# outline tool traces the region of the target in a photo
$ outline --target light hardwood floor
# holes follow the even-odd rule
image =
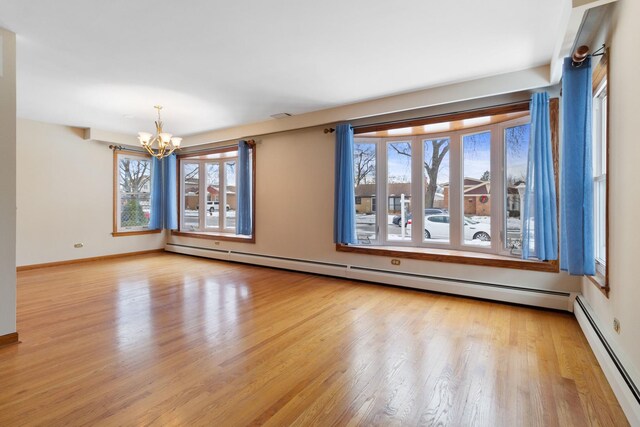
[[[18,327],[22,344],[0,348],[0,426],[33,425],[201,425],[214,426],[257,425],[366,425],[545,426],[628,425],[626,420],[573,315],[316,276],[168,254],[158,254],[25,271],[18,274]]]

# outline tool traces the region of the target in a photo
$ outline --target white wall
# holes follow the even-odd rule
[[[640,45],[640,32],[637,19],[640,15],[640,1],[623,0],[618,3],[607,43],[610,47],[609,92],[609,166],[608,175],[610,195],[609,216],[609,233],[610,257],[608,264],[611,291],[608,299],[588,280],[583,280],[582,292],[590,306],[595,311],[600,328],[607,334],[636,384],[640,384],[640,262],[640,233],[637,226],[640,209],[640,193],[632,186],[637,179],[640,162],[640,148],[637,123],[640,112],[640,86],[637,81],[640,76],[640,57],[637,50]],[[621,331],[619,335],[614,333],[612,326],[614,317],[621,321]]]
[[[0,196],[0,336],[11,333],[16,332],[16,256],[15,252],[16,238],[16,127],[16,115],[15,34],[0,28]]]
[[[106,144],[91,140],[83,140],[84,129],[18,119],[17,130],[17,265],[20,266],[163,248],[165,235],[159,234],[119,237],[112,237],[113,199],[113,154]],[[85,247],[78,249],[74,248],[74,243],[83,243]]]

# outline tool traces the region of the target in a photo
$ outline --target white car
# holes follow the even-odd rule
[[[450,222],[449,215],[445,214],[441,214],[437,215],[428,215],[424,217],[425,237],[427,239],[449,239],[449,227]],[[464,220],[464,240],[478,240],[487,242],[491,241],[490,232],[490,224],[481,223],[465,217]],[[411,220],[407,223],[411,225]]]
[[[219,201],[207,201],[206,204],[206,210],[211,213],[212,213],[217,210],[219,210]],[[226,207],[226,211],[230,211],[230,207],[227,203]]]

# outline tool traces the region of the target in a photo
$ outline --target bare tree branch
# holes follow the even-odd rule
[[[432,149],[431,152],[431,158],[429,161],[425,158],[424,165],[427,179],[427,183],[425,191],[425,208],[429,208],[433,207],[435,196],[437,189],[438,174],[442,163],[448,152],[450,147],[448,138],[429,140]],[[396,144],[391,144],[390,147],[392,147],[396,153],[410,158],[411,156],[410,146],[407,143],[400,147]]]
[[[376,157],[375,146],[374,144],[354,144],[354,185],[357,186],[361,184],[365,184],[375,176],[375,169],[376,165],[375,161]]]
[[[150,179],[150,160],[144,160],[122,159],[119,163],[119,169],[120,183],[121,187],[124,192],[132,193],[141,192]]]

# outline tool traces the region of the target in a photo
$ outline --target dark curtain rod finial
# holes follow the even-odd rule
[[[583,63],[588,57],[600,56],[604,54],[604,51],[606,47],[604,43],[601,47],[594,52],[589,54],[590,47],[585,45],[582,45],[577,48],[572,55],[572,65],[575,67],[580,67]]]
[[[109,149],[114,150],[114,151],[117,150],[123,150],[124,148],[123,146],[119,145],[109,145]]]
[[[333,128],[325,128],[324,131],[325,134],[331,133],[335,132],[335,129]]]
[[[578,64],[582,64],[584,61],[588,56],[589,51],[589,47],[585,45],[581,45],[583,46],[578,47],[574,53],[573,52],[572,59],[574,65]]]

